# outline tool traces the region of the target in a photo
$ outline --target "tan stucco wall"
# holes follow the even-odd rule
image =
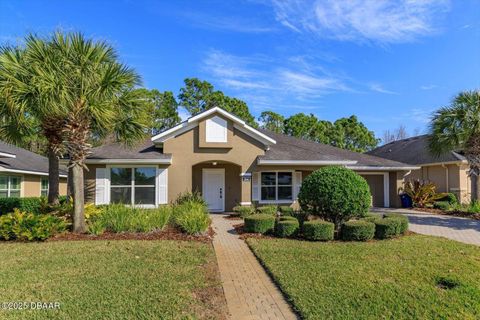
[[[240,204],[241,200],[241,170],[240,166],[228,163],[219,163],[215,166],[210,163],[201,163],[194,166],[193,165],[192,185],[192,190],[196,190],[202,193],[202,181],[203,183],[202,175],[203,169],[208,168],[220,169],[221,168],[225,169],[225,211],[231,211],[233,207]]]
[[[442,166],[443,165],[422,166],[420,170],[415,170],[406,178],[412,180],[416,179],[433,182],[437,187],[437,192],[453,192],[462,203],[468,203],[471,199],[471,181],[468,172],[469,168],[467,164],[450,164]],[[447,176],[447,171],[448,173],[448,179]]]
[[[220,162],[228,162],[239,166],[241,173],[250,172],[255,165],[257,156],[264,154],[264,148],[261,143],[236,129],[233,129],[231,137],[234,148],[199,148],[199,127],[190,130],[164,142],[163,151],[168,154],[173,154],[173,159],[172,163],[168,168],[169,183],[168,190],[168,197],[169,201],[173,201],[180,193],[192,190],[193,183],[192,172],[192,167],[197,164],[207,162],[211,163],[215,161]],[[241,198],[239,202],[251,202],[251,181],[241,183]]]

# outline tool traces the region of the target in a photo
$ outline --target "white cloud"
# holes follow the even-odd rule
[[[273,0],[272,2],[275,12],[276,20],[288,28],[297,32],[312,32],[324,37],[349,41],[363,41],[367,40],[384,43],[406,42],[411,41],[420,36],[428,35],[437,31],[435,24],[441,13],[446,12],[449,8],[449,0],[405,0],[395,1],[373,0],[351,0],[347,1],[329,0],[318,1],[298,0]]]
[[[373,83],[369,85],[370,90],[381,93],[386,94],[399,94],[396,92],[385,89],[381,84],[375,83]]]
[[[437,88],[437,85],[429,84],[431,85],[424,85],[420,86],[420,89],[423,90],[431,90]]]

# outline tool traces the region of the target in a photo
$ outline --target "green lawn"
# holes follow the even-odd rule
[[[221,318],[224,304],[220,283],[217,276],[215,256],[211,245],[197,242],[167,241],[69,241],[65,242],[30,243],[0,243],[0,302],[27,301],[60,302],[60,310],[48,311],[10,311],[0,310],[0,319],[138,319]]]
[[[247,239],[248,244],[263,263],[299,312],[306,319],[480,319],[480,248],[440,238],[415,235],[391,240],[357,243],[338,242],[324,243],[279,239]],[[457,281],[459,285],[452,289],[441,288],[436,284],[441,277]]]

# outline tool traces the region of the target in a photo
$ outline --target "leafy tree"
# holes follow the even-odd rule
[[[429,149],[433,154],[438,156],[444,153],[454,150],[463,152],[470,166],[469,174],[476,177],[477,188],[476,189],[476,199],[480,199],[480,101],[480,90],[462,92],[455,97],[450,106],[444,107],[435,112],[430,124]]]
[[[357,152],[365,152],[372,149],[378,145],[379,141],[375,136],[373,132],[368,130],[363,123],[359,122],[356,116],[352,115],[351,117],[338,119],[334,124],[335,130],[335,136],[333,145],[345,149],[351,150]]]
[[[316,132],[318,120],[313,114],[307,115],[303,113],[299,113],[290,117],[285,120],[284,129],[284,133],[288,135],[307,140],[311,140],[316,141]]]
[[[155,135],[164,130],[172,127],[178,124],[181,120],[181,119],[178,113],[178,104],[172,91],[161,92],[155,89],[151,90],[141,88],[136,90],[143,98],[147,105],[146,108],[148,108],[151,115],[151,133]]]
[[[48,47],[45,42],[41,41],[38,37],[31,35],[25,38],[25,45],[16,47],[7,46],[0,48],[0,137],[9,142],[19,145],[29,144],[41,135],[45,136],[49,168],[49,182],[48,203],[53,204],[58,204],[59,186],[59,159],[63,152],[62,142],[64,138],[62,132],[64,121],[63,105],[57,103],[57,98],[61,95],[60,86],[61,77],[64,73],[61,62]]]
[[[202,81],[197,78],[188,78],[184,80],[185,86],[180,89],[180,94],[178,95],[179,105],[183,107],[192,115],[194,115],[214,107],[220,107],[234,114],[243,120],[248,124],[255,127],[257,126],[255,119],[251,114],[246,103],[239,99],[226,96],[222,91],[215,91],[213,85],[206,81]]]
[[[285,118],[281,115],[272,111],[263,111],[258,119],[258,120],[262,122],[262,128],[269,130],[276,133],[283,133],[284,129],[284,124]]]

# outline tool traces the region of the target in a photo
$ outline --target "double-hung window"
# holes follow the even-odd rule
[[[43,197],[47,197],[48,195],[49,185],[48,178],[41,178],[41,196]]]
[[[21,193],[21,177],[19,176],[0,176],[0,198],[15,197],[20,197]]]
[[[156,185],[156,167],[112,167],[110,170],[110,203],[118,203],[140,205],[155,205]]]
[[[288,202],[293,200],[293,176],[292,172],[261,172],[261,201],[283,202],[282,201]]]

